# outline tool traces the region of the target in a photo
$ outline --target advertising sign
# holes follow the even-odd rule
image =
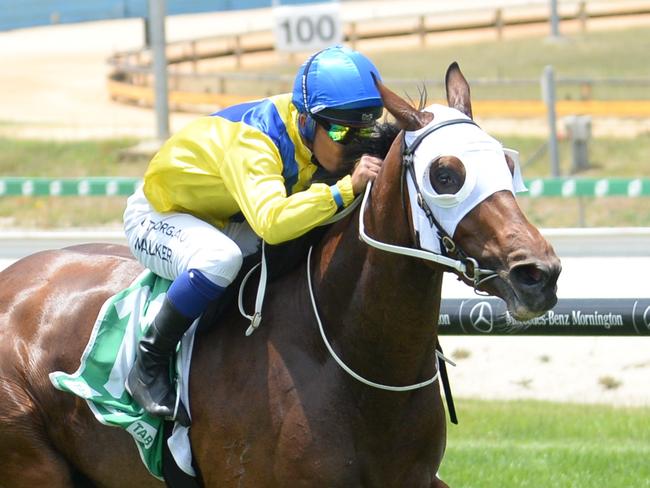
[[[454,334],[489,335],[585,335],[589,336],[606,335],[650,335],[650,298],[602,299],[584,299],[574,298],[560,299],[554,308],[540,316],[526,321],[518,321],[508,313],[502,300],[488,297],[476,299],[446,299],[442,301],[439,320],[439,333],[450,335]]]

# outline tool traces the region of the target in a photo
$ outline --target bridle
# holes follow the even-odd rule
[[[478,293],[478,287],[488,280],[498,276],[495,271],[480,268],[476,259],[469,257],[453,240],[435,218],[423,196],[417,181],[413,164],[414,153],[423,140],[434,131],[446,126],[463,123],[479,126],[469,119],[452,119],[433,125],[417,137],[411,145],[407,147],[403,138],[401,151],[402,161],[400,183],[402,195],[407,184],[406,175],[410,175],[417,195],[417,201],[427,217],[432,229],[436,228],[442,244],[440,248],[448,255],[438,254],[421,248],[415,232],[413,238],[417,248],[404,247],[379,241],[367,235],[364,224],[365,211],[372,187],[371,181],[367,184],[359,212],[359,235],[362,240],[372,247],[388,252],[427,260],[456,270],[473,283],[474,290]],[[435,374],[428,380],[409,385],[399,386],[387,385],[374,382],[363,377],[350,368],[335,352],[325,333],[315,300],[311,278],[311,248],[310,248],[307,265],[308,284],[312,305],[322,338],[330,354],[343,370],[358,381],[371,387],[383,390],[400,392],[417,390],[433,383],[441,376],[449,410],[451,421],[457,423],[456,416],[446,371],[445,362],[456,365],[442,354],[439,344],[435,353],[439,363]],[[409,222],[411,221],[403,196],[403,203]],[[457,258],[451,257],[452,252]]]
[[[373,183],[368,182],[359,213],[359,237],[370,246],[389,252],[424,259],[457,271],[470,281],[476,293],[480,293],[478,289],[485,282],[498,276],[496,272],[488,269],[480,268],[476,259],[468,256],[454,241],[435,218],[423,196],[417,181],[413,162],[415,152],[424,139],[433,132],[447,126],[458,124],[469,124],[479,127],[472,119],[451,119],[430,126],[407,147],[403,136],[401,151],[402,162],[401,171],[401,184],[402,200],[409,222],[411,222],[406,205],[406,197],[407,175],[410,175],[416,194],[416,200],[428,220],[432,230],[435,229],[439,237],[443,254],[439,254],[420,248],[417,232],[413,231],[413,239],[417,248],[406,247],[385,243],[368,236],[365,231],[364,220],[365,211]]]
[[[474,290],[478,293],[478,287],[486,281],[498,276],[495,271],[480,268],[476,259],[467,256],[437,221],[423,197],[418,184],[413,165],[414,153],[423,140],[431,133],[445,126],[463,123],[479,126],[469,119],[452,119],[433,125],[417,137],[409,147],[402,138],[401,157],[401,191],[404,196],[404,189],[407,185],[406,174],[410,175],[417,195],[417,201],[427,217],[432,229],[436,229],[441,241],[441,247],[447,255],[435,253],[421,248],[415,231],[413,237],[416,248],[400,246],[379,241],[367,235],[364,224],[365,211],[373,183],[368,182],[359,211],[359,237],[369,245],[387,252],[423,259],[456,270],[473,283]],[[388,391],[400,392],[417,390],[433,383],[442,375],[452,423],[457,423],[446,374],[445,363],[455,364],[445,357],[439,348],[435,353],[439,363],[435,374],[427,380],[414,384],[401,386],[387,385],[371,381],[354,372],[336,353],[328,340],[318,313],[311,277],[311,248],[310,248],[306,267],[309,291],[312,305],[322,338],[328,350],[339,366],[355,379],[371,387]],[[255,315],[249,316],[244,312],[242,299],[245,283],[257,266],[251,269],[240,286],[239,303],[240,312],[252,321],[245,335],[251,335],[261,322],[261,311],[266,279],[264,255],[262,261],[262,274],[255,307]],[[357,207],[358,198],[354,203],[321,225],[329,225],[349,215]],[[403,202],[409,223],[410,220],[404,198]],[[457,258],[451,257],[453,253]]]

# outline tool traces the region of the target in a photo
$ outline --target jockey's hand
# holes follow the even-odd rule
[[[373,156],[367,155],[363,155],[358,162],[355,167],[351,177],[354,196],[362,193],[365,189],[367,182],[374,181],[384,160]]]

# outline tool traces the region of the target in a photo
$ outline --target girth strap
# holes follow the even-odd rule
[[[444,392],[447,406],[451,423],[458,424],[458,420],[456,412],[446,367],[446,362],[448,362],[444,360],[439,362],[439,371],[442,382]],[[440,344],[438,341],[436,349],[441,357],[445,358]]]

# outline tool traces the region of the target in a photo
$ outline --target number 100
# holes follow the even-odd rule
[[[301,44],[308,44],[314,42],[322,42],[326,43],[334,39],[336,32],[336,27],[334,19],[331,16],[323,15],[316,18],[301,16],[291,19],[286,19],[279,24],[285,36],[285,42],[288,44],[300,43]]]

